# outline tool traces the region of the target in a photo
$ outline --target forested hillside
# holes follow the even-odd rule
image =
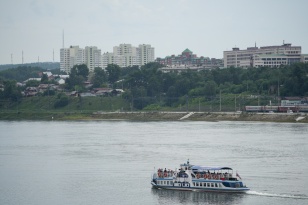
[[[293,64],[289,66],[282,66],[278,68],[263,67],[246,69],[233,67],[229,68],[197,71],[188,70],[181,72],[173,72],[165,73],[160,70],[161,65],[157,63],[149,63],[140,68],[136,67],[122,68],[116,65],[111,64],[104,70],[96,68],[94,73],[90,73],[86,65],[82,65],[74,66],[70,75],[63,87],[68,91],[89,92],[96,88],[104,88],[123,89],[124,93],[120,95],[136,109],[141,109],[158,106],[161,107],[177,107],[197,103],[212,106],[213,103],[219,103],[220,97],[223,96],[226,106],[231,106],[240,107],[244,105],[257,104],[255,98],[264,98],[264,103],[273,102],[278,103],[278,100],[286,96],[297,96],[299,97],[308,96],[308,64],[300,63]],[[19,67],[0,72],[0,84],[4,84],[4,89],[8,86],[17,92],[12,83],[8,83],[7,80],[11,80],[22,81],[29,78],[36,77],[43,69],[36,67]],[[3,97],[10,96],[8,91],[0,93]],[[92,83],[93,87],[86,87],[85,81]]]

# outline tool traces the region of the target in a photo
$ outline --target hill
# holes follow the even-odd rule
[[[24,66],[29,67],[37,67],[41,68],[45,70],[49,70],[58,69],[60,68],[60,63],[58,62],[35,62],[37,63],[33,63],[17,64],[6,64],[0,65],[0,71],[1,71],[13,68],[22,67]]]

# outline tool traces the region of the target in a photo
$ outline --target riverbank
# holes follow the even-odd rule
[[[210,121],[250,121],[273,122],[293,122],[308,123],[308,115],[295,113],[290,114],[284,113],[245,113],[223,112],[155,112],[96,112],[92,113],[72,112],[56,112],[58,113],[50,112],[41,112],[9,112],[5,113],[1,112],[0,115],[0,120],[68,120],[119,120],[142,121]]]
[[[96,119],[112,120],[110,119],[125,120],[153,121],[176,121],[180,120],[185,121],[242,121],[252,121],[275,122],[299,122],[308,123],[308,114],[298,114],[276,113],[245,113],[223,112],[189,112],[191,113],[183,112],[135,112],[133,113],[129,112],[127,113],[96,113],[91,116]]]

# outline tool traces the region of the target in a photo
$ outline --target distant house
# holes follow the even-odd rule
[[[58,75],[60,78],[66,80],[64,79],[69,78],[69,75]]]
[[[58,78],[54,80],[58,83],[56,84],[60,84],[59,85],[65,84],[65,80],[61,78]]]
[[[37,89],[39,90],[37,91],[43,93],[44,91],[51,90],[55,90],[54,86],[56,85],[53,84],[40,84]]]
[[[108,95],[112,93],[113,89],[109,88],[95,88],[92,90],[96,93],[94,94],[98,96],[101,95]]]
[[[50,72],[44,72],[42,73],[48,76],[48,78],[49,78],[54,75]]]
[[[25,97],[29,97],[36,96],[38,92],[38,89],[35,87],[27,87],[24,92]]]
[[[26,83],[29,81],[33,81],[31,80],[36,81],[41,81],[41,78],[30,78],[24,81],[24,83]]]

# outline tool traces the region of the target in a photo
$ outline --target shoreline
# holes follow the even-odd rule
[[[308,114],[304,113],[258,113],[250,113],[242,112],[244,113],[232,112],[157,112],[143,112],[94,112],[90,113],[74,112],[59,112],[55,113],[51,112],[0,112],[0,120],[20,121],[27,120],[35,120],[52,121],[50,120],[60,121],[71,120],[69,121],[91,120],[95,121],[104,120],[131,121],[209,121],[213,122],[222,121],[245,121],[268,122],[277,122],[300,123],[308,123]]]

